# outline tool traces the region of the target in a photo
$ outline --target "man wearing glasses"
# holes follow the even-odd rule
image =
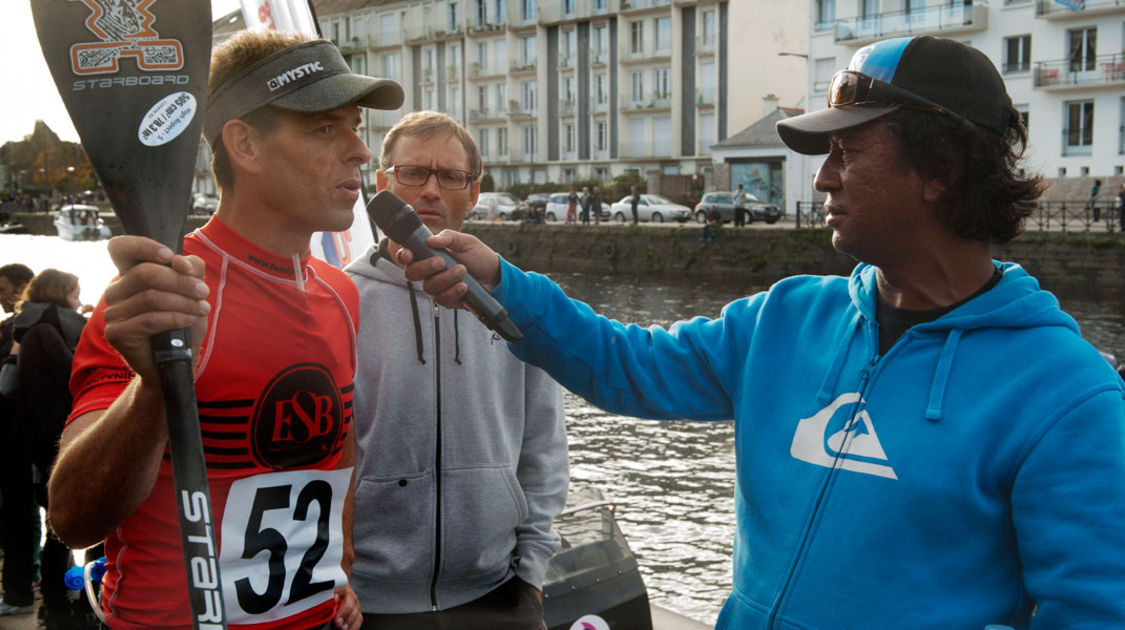
[[[817,175],[835,248],[860,261],[850,277],[794,277],[726,306],[717,319],[695,318],[665,328],[626,326],[597,315],[542,276],[521,272],[469,235],[446,233],[430,240],[465,263],[441,272],[441,261],[400,259],[442,304],[454,304],[465,291],[459,280],[467,268],[495,296],[524,335],[512,352],[543,367],[566,387],[613,413],[662,419],[735,420],[737,464],[733,591],[717,621],[723,629],[786,628],[1119,628],[1125,627],[1125,490],[1125,383],[1080,335],[1076,324],[1021,266],[992,260],[988,244],[1015,238],[1042,188],[1041,179],[1018,170],[1026,132],[993,63],[979,51],[951,40],[917,37],[881,41],[859,50],[831,87],[829,107],[778,123],[779,136],[794,151],[828,155]]]
[[[474,317],[438,307],[429,296],[407,281],[393,260],[401,245],[385,238],[346,269],[359,289],[361,314],[354,409],[357,439],[353,585],[359,598],[366,629],[481,628],[523,630],[543,628],[541,589],[548,561],[560,542],[550,524],[564,506],[569,478],[561,389],[541,370],[515,359],[497,336]],[[384,138],[376,180],[379,189],[388,189],[411,205],[431,232],[458,228],[478,198],[482,168],[481,154],[470,133],[443,112],[417,112],[407,115]]]

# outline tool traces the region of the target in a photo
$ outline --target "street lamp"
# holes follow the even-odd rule
[[[785,52],[778,52],[777,55],[780,56],[787,56],[798,57],[808,60],[808,55],[803,53]]]

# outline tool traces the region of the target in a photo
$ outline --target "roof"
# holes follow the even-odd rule
[[[372,8],[396,4],[402,4],[404,0],[312,0],[313,10],[318,17],[351,12],[366,8]]]
[[[776,131],[776,122],[804,113],[804,109],[783,107],[778,108],[739,132],[719,142],[711,147],[725,149],[755,147],[785,147]]]

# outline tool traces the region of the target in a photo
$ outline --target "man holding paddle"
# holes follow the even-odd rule
[[[195,505],[189,516],[209,518],[219,544],[218,565],[225,616],[231,628],[359,628],[359,606],[347,582],[351,559],[351,471],[354,447],[350,418],[359,298],[344,273],[308,256],[312,232],[346,230],[361,187],[359,168],[372,157],[357,132],[361,124],[360,106],[396,110],[404,98],[396,82],[353,74],[332,43],[269,31],[241,33],[214,50],[204,130],[222,196],[212,221],[185,239],[183,256],[148,238],[128,236],[111,240],[109,250],[121,274],[106,291],[77,350],[71,384],[75,402],[52,479],[50,519],[61,538],[74,548],[105,540],[108,560],[101,606],[111,629],[192,627],[180,545],[159,374],[152,357],[151,335],[190,327],[195,359],[195,387],[212,505]],[[197,585],[215,574],[206,564],[193,572]]]

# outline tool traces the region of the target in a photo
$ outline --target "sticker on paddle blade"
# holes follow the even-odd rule
[[[142,119],[138,131],[138,139],[142,144],[152,147],[163,145],[179,136],[189,125],[198,109],[195,97],[187,92],[177,92],[167,96],[156,103],[145,115]]]

